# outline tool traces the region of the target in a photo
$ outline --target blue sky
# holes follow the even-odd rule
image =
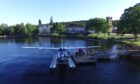
[[[6,23],[10,25],[21,23],[21,22],[26,23],[28,22],[34,24],[38,24],[38,19],[42,19],[42,23],[48,23],[50,19],[51,16],[53,16],[54,22],[72,21],[79,20],[89,20],[87,19],[92,18],[99,17],[104,18],[107,16],[112,16],[114,20],[117,19],[119,19],[124,10],[125,9],[136,4],[140,2],[139,0],[1,0],[0,3],[0,23]]]

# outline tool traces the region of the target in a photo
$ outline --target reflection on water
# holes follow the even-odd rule
[[[37,46],[42,47],[72,47],[89,46],[99,46],[101,47],[93,50],[91,51],[95,52],[98,51],[107,52],[109,51],[110,53],[118,51],[115,49],[117,49],[117,45],[116,44],[106,43],[98,41],[89,41],[82,39],[74,39],[62,38],[64,39],[56,38],[47,38],[43,37],[45,38],[29,38],[19,39],[21,38],[13,39],[0,39],[0,60],[1,60],[0,62],[2,62],[2,60],[6,60],[4,61],[11,60],[16,60],[16,58],[19,59],[23,59],[21,60],[23,61],[27,61],[22,58],[31,59],[29,58],[34,59],[34,58],[39,59],[44,57],[51,58],[55,53],[56,55],[56,50],[45,50],[29,49],[23,49],[20,47],[26,46],[33,47]],[[111,57],[113,58],[117,56],[115,56],[115,55]],[[104,52],[103,54],[105,54]],[[46,60],[45,62],[47,62]]]
[[[29,49],[22,49],[21,47],[25,46],[34,47],[50,47],[48,48],[53,47],[73,47],[90,46],[100,46],[100,48],[94,49],[89,51],[92,51],[94,53],[98,52],[98,54],[103,54],[103,55],[107,54],[107,56],[111,54],[111,58],[117,58],[117,54],[112,54],[116,52],[117,52],[118,46],[118,44],[114,44],[106,42],[98,41],[90,41],[82,39],[76,39],[60,38],[49,38],[41,37],[43,38],[39,37],[41,38],[29,38],[19,39],[21,38],[13,39],[0,39],[0,51],[1,49],[0,56],[1,56],[0,59],[7,58],[6,60],[9,59],[14,59],[12,58],[8,58],[11,57],[11,56],[20,58],[21,57],[27,57],[27,55],[29,60],[29,56],[30,57],[34,58],[36,56],[38,58],[42,57],[46,57],[50,58],[55,54],[57,50],[45,50]],[[77,50],[74,50],[70,52],[74,52]]]
[[[115,52],[117,48],[116,44],[106,43],[107,42],[93,41],[93,42],[82,39],[69,39],[65,38],[61,39],[57,38],[47,38],[43,37],[45,38],[30,38],[20,39],[21,38],[14,39],[0,39],[0,84],[59,84],[57,83],[66,84],[94,84],[92,83],[99,84],[115,84],[113,83],[122,84],[133,84],[131,83],[139,84],[140,82],[139,77],[140,79],[140,67],[139,69],[140,63],[138,62],[139,63],[134,63],[123,61],[117,61],[101,63],[97,63],[96,67],[91,66],[77,67],[75,72],[69,72],[66,70],[62,70],[62,67],[60,70],[53,74],[49,74],[49,66],[53,55],[54,56],[55,55],[57,51],[51,50],[47,50],[27,49],[23,49],[20,47],[25,46],[32,46],[53,47],[59,47],[64,46],[69,47],[88,46],[88,45],[93,46],[101,46],[101,48],[96,50]]]
[[[112,54],[110,58],[113,59],[118,58],[117,51],[118,51],[118,47],[119,46],[115,45],[111,48],[111,50],[110,54]],[[114,54],[115,53],[117,54]]]

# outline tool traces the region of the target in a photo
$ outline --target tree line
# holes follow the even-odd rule
[[[29,23],[26,24],[22,23],[21,24],[17,24],[12,26],[8,26],[7,24],[1,24],[0,27],[0,35],[3,36],[1,35],[15,36],[33,36],[38,34],[38,30],[37,26]]]
[[[77,25],[81,27],[85,27],[86,31],[86,32],[95,31],[93,32],[98,34],[103,33],[108,33],[110,28],[110,26],[107,20],[103,18],[94,18],[92,19],[87,20],[89,21],[82,22],[78,21],[80,22],[74,22],[64,23],[60,23],[56,22],[58,23],[53,23],[53,25],[51,29],[51,33],[55,33],[62,34],[64,31],[65,33],[65,28],[71,25],[75,25],[76,26]]]

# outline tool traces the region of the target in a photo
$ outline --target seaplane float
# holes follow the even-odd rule
[[[56,69],[56,68],[58,64],[64,64],[68,65],[68,67],[72,69],[76,68],[76,64],[75,64],[69,51],[69,50],[76,49],[82,50],[83,49],[98,48],[101,46],[89,46],[85,47],[55,47],[57,48],[51,47],[53,48],[45,47],[20,47],[23,48],[32,49],[47,50],[58,50],[57,54],[52,57],[52,60],[50,66],[48,67],[52,70]]]

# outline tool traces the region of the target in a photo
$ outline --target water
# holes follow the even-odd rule
[[[48,50],[28,49],[24,49],[20,47],[27,46],[32,46],[53,47],[58,47],[62,46],[71,47],[85,46],[89,45],[96,46],[101,46],[100,50],[108,51],[112,50],[113,52],[116,48],[115,46],[119,44],[113,44],[95,41],[96,42],[87,42],[87,40],[69,39],[46,38],[28,38],[26,39],[0,39],[0,84],[59,84],[94,84],[92,83],[99,84],[133,84],[140,84],[140,79],[139,81],[140,75],[140,62],[136,62],[124,61],[120,60],[107,62],[98,62],[96,66],[85,66],[77,67],[75,71],[76,72],[72,72],[67,69],[68,68],[64,69],[58,68],[55,73],[51,74],[49,71],[49,66],[51,62],[52,57],[56,54],[57,50]]]

